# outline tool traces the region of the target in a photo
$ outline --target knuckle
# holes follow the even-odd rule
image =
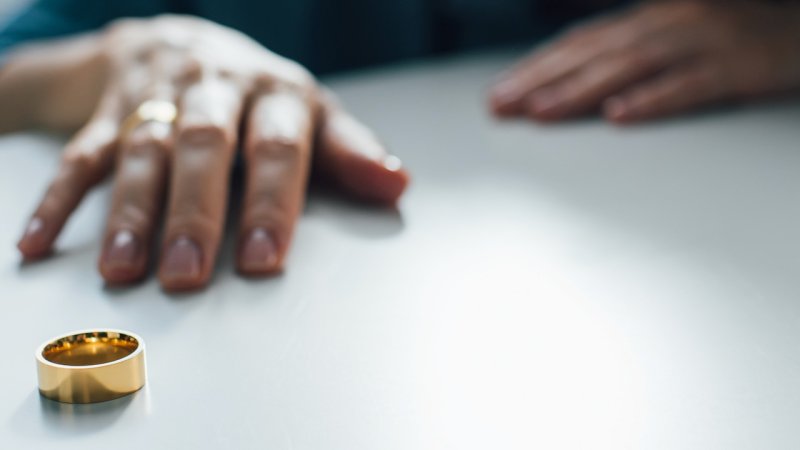
[[[163,158],[168,155],[169,145],[160,139],[154,138],[148,139],[133,143],[132,143],[126,147],[120,156],[124,160],[128,163],[135,161],[141,161],[146,162]]]
[[[41,208],[45,210],[56,211],[67,209],[71,209],[76,204],[77,204],[88,186],[87,183],[70,180],[66,177],[62,176],[57,176],[49,186],[41,203]]]
[[[233,133],[224,127],[217,124],[185,124],[180,126],[177,132],[177,137],[178,145],[198,145],[221,148],[231,148],[234,139]]]
[[[266,138],[260,138],[247,147],[248,157],[256,159],[263,159],[287,161],[298,160],[305,156],[308,150],[295,139],[287,136],[274,136]]]
[[[270,58],[270,64],[264,67],[255,74],[253,78],[253,90],[256,92],[267,92],[279,90],[283,90],[305,95],[315,90],[317,84],[315,78],[311,72],[299,63],[277,56],[274,58]]]
[[[158,123],[152,123],[135,130],[127,137],[124,148],[124,153],[129,154],[147,156],[157,153],[161,153],[169,149],[170,141],[169,125]]]
[[[65,194],[63,190],[50,187],[39,205],[39,211],[49,211],[51,214],[60,211],[68,210],[75,201],[72,195]]]
[[[230,67],[220,67],[215,70],[216,75],[220,80],[227,81],[236,81],[239,76],[239,71]]]
[[[206,241],[213,239],[218,239],[221,234],[223,226],[221,219],[212,214],[208,211],[196,205],[184,204],[171,212],[167,222],[167,229],[165,237],[169,239],[179,235],[187,235]]]
[[[297,77],[296,85],[300,88],[300,93],[306,93],[314,89],[316,85],[316,80],[312,74],[304,67],[299,64],[294,63],[294,72]]]
[[[60,205],[69,203],[72,196],[71,193],[72,190],[66,187],[63,179],[56,178],[49,186],[44,197],[43,202],[44,204],[51,203]]]
[[[281,57],[275,64],[278,73],[282,75],[281,79],[287,80],[291,80],[300,85],[307,85],[313,83],[314,79],[313,75],[301,64],[293,60]]]
[[[285,76],[277,77],[272,73],[261,73],[255,76],[254,81],[254,92],[259,92],[263,93],[270,92],[284,92],[293,94],[301,98],[309,98],[315,90],[316,84],[312,75],[303,68],[298,65],[300,68],[295,76]]]
[[[114,209],[109,215],[108,224],[108,229],[129,229],[144,233],[148,233],[154,228],[154,211],[150,205],[127,203]]]
[[[243,219],[243,223],[253,225],[257,225],[275,229],[286,229],[297,215],[299,208],[296,203],[285,197],[277,195],[273,192],[265,190],[256,190],[251,195]]]
[[[194,56],[186,56],[180,65],[176,72],[175,79],[180,84],[187,85],[196,83],[201,79],[203,71],[204,63],[198,58]]]
[[[62,161],[62,170],[68,170],[80,173],[89,173],[94,171],[98,167],[99,163],[98,156],[93,152],[86,151],[85,149],[77,147],[72,147],[65,152]]]
[[[256,74],[253,79],[253,92],[266,92],[273,88],[274,82],[274,77],[270,72],[264,71]]]
[[[131,141],[124,151],[125,155],[138,156],[153,156],[164,152],[167,148],[167,144],[164,139],[150,136]]]

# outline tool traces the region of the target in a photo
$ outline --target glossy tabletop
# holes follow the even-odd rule
[[[491,76],[514,58],[509,54],[467,57],[379,70],[327,80],[352,110],[365,120],[410,167],[415,179],[398,212],[365,208],[320,191],[312,192],[284,275],[265,281],[244,280],[233,273],[229,238],[211,287],[193,295],[168,296],[151,280],[129,289],[106,289],[95,268],[109,192],[107,185],[91,194],[68,225],[54,257],[36,265],[21,265],[13,244],[56,167],[61,139],[34,133],[0,137],[0,449],[188,449],[357,450],[576,449],[787,450],[800,448],[800,201],[800,104],[789,102],[723,111],[631,128],[615,128],[595,119],[554,126],[493,122],[483,110],[483,91]],[[127,328],[145,338],[149,380],[145,389],[130,397],[101,404],[72,406],[41,399],[36,389],[35,349],[44,340],[67,331],[99,327]]]

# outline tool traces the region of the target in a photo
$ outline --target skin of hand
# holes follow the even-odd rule
[[[17,246],[27,261],[48,255],[62,227],[88,190],[114,171],[113,195],[98,268],[108,284],[126,284],[145,278],[163,209],[165,213],[158,276],[165,291],[191,290],[205,286],[211,277],[224,229],[232,166],[240,148],[244,163],[244,196],[238,230],[237,270],[246,275],[266,275],[281,270],[304,199],[310,169],[361,200],[394,205],[410,181],[398,158],[388,155],[372,133],[337,104],[303,67],[268,51],[241,33],[195,17],[165,16],[150,19],[120,20],[101,32],[60,45],[60,52],[51,48],[18,52],[0,78],[0,92],[16,80],[29,91],[31,102],[30,123],[61,129],[84,123],[65,148],[60,168]],[[177,104],[179,113],[174,125],[148,121],[125,133],[123,122],[142,102],[161,99]],[[58,72],[65,80],[40,79],[37,85],[50,101],[38,100],[32,93],[37,89],[18,80],[42,78],[43,54],[64,60]]]
[[[544,122],[563,120],[601,111],[608,120],[618,123],[627,123],[669,116],[720,102],[749,100],[786,93],[800,88],[800,4],[746,0],[662,0],[645,2],[623,12],[606,16],[578,26],[538,49],[500,77],[489,92],[489,107],[497,117],[525,117]]]

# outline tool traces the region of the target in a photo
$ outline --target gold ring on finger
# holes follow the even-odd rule
[[[165,100],[147,100],[140,104],[133,113],[128,116],[123,123],[122,130],[124,135],[128,134],[144,123],[153,122],[170,125],[177,119],[178,113],[177,106],[173,102]]]

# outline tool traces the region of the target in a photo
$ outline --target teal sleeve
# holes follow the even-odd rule
[[[38,0],[0,25],[0,64],[5,53],[16,45],[28,42],[62,37],[98,29],[114,19],[125,17],[145,17],[171,11],[173,2],[165,0]]]

